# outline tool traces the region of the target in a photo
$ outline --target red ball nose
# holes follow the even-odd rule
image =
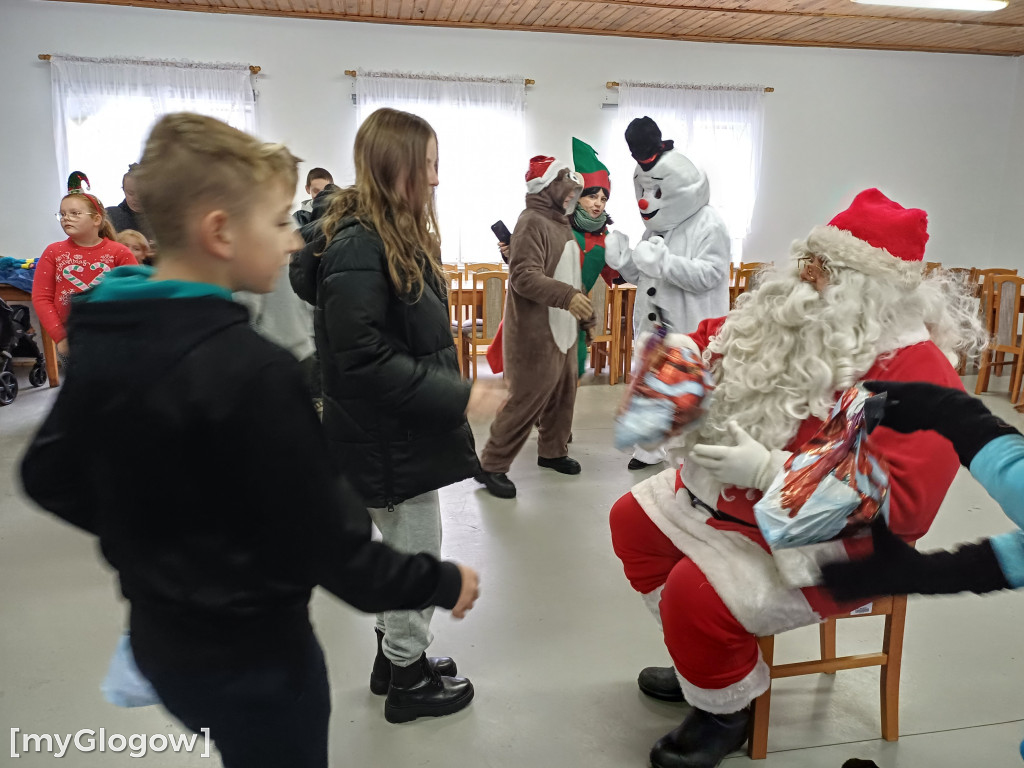
[[[649,206],[649,202],[645,199],[639,199],[638,204],[639,208],[643,211],[647,210]]]

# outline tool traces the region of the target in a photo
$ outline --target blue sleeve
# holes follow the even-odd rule
[[[1000,505],[1004,512],[1020,529],[1024,529],[1024,436],[1011,434],[996,438],[983,447],[971,462],[970,471],[986,490]],[[1024,530],[1019,530],[990,538],[990,542],[1008,583],[1014,588],[1024,587]]]

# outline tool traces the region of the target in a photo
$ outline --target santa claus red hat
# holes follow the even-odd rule
[[[526,176],[527,194],[535,194],[541,191],[556,179],[562,169],[568,169],[571,173],[572,169],[568,163],[561,162],[552,157],[538,155],[531,158]]]
[[[890,199],[877,189],[872,188],[859,193],[848,208],[834,217],[827,226],[817,227],[812,230],[806,241],[794,243],[794,252],[812,253],[821,257],[832,266],[852,269],[868,274],[878,275],[906,270],[912,262],[922,262],[928,236],[927,228],[927,213],[920,209],[908,209]]]

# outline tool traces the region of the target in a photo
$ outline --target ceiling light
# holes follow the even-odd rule
[[[955,10],[979,12],[988,12],[1000,10],[1006,8],[1009,0],[853,0],[855,2],[865,4],[930,9]]]

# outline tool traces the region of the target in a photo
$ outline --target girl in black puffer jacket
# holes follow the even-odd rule
[[[315,305],[315,336],[322,367],[325,430],[335,459],[362,494],[384,541],[400,551],[440,553],[441,528],[438,489],[479,472],[473,437],[466,419],[467,411],[495,412],[504,400],[500,389],[462,380],[451,332],[432,189],[437,183],[437,140],[430,125],[415,115],[381,108],[361,125],[355,140],[356,184],[333,194],[322,220],[324,238],[315,238],[293,261],[292,280],[297,294]],[[474,695],[470,681],[455,676],[456,664],[449,658],[425,658],[432,610],[388,612],[377,617],[378,652],[371,676],[370,690],[387,696],[384,715],[391,723],[453,713],[467,706]]]

